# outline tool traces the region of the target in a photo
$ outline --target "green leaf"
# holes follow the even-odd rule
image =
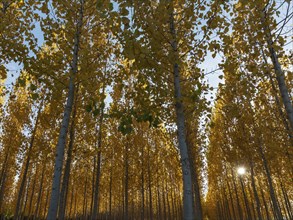
[[[113,3],[109,3],[109,9],[111,12],[114,8]]]
[[[99,109],[96,109],[92,112],[94,116],[95,116],[99,115],[100,111]]]
[[[88,113],[92,111],[92,105],[90,104],[88,105],[86,105],[85,109]]]
[[[39,94],[35,93],[34,92],[31,96],[33,100],[37,100],[39,98]]]

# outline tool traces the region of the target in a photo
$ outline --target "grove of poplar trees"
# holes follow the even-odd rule
[[[288,220],[293,218],[293,1],[289,0],[73,0],[0,0],[0,220],[12,219],[17,220],[59,219],[86,220],[251,220]]]

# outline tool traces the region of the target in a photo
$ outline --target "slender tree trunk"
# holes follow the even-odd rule
[[[242,177],[238,178],[240,179],[240,182],[243,196],[245,204],[246,212],[247,216],[247,220],[253,219],[252,218],[252,216],[250,211],[249,204],[246,193]]]
[[[161,198],[160,191],[159,180],[159,176],[157,172],[157,193],[158,207],[158,215],[157,213],[158,217],[158,220],[161,220],[162,218],[161,203],[160,196]]]
[[[201,195],[199,183],[197,166],[196,165],[196,160],[194,155],[193,148],[195,147],[192,142],[190,135],[190,126],[187,122],[187,134],[186,138],[188,150],[190,167],[191,170],[192,182],[194,193],[194,203],[195,211],[194,209],[195,215],[195,220],[202,220],[203,218],[201,200]]]
[[[224,199],[223,197],[223,202],[225,206],[225,211],[227,214],[226,213],[227,219],[232,219],[230,209],[228,200],[225,188],[223,188],[223,195]]]
[[[85,218],[87,211],[87,178],[86,176],[84,188],[83,199],[83,217],[85,220]]]
[[[2,213],[2,206],[4,198],[5,186],[6,182],[7,172],[8,160],[10,153],[10,149],[8,149],[8,152],[6,154],[5,159],[2,166],[1,176],[0,189],[0,213]]]
[[[43,192],[43,190],[44,176],[46,169],[46,161],[45,163],[44,161],[43,166],[42,172],[40,185],[38,195],[36,206],[34,217],[34,220],[37,219],[38,219],[39,213],[39,208],[41,205],[41,200]]]
[[[270,53],[270,57],[272,61],[278,84],[281,96],[287,115],[287,117],[290,123],[291,128],[291,132],[293,129],[293,108],[292,103],[285,79],[285,76],[280,64],[279,59],[276,52],[274,48],[274,44],[272,38],[271,31],[266,21],[266,13],[262,11],[262,17],[263,29],[265,33],[265,36],[268,48]],[[277,216],[280,217],[282,216]]]
[[[84,0],[81,0],[80,7],[79,16],[77,24],[77,27],[74,39],[73,59],[71,67],[71,71],[69,83],[69,91],[68,91],[66,107],[65,108],[60,131],[56,148],[56,153],[54,171],[52,186],[51,196],[49,208],[47,218],[47,220],[56,220],[57,216],[60,194],[60,186],[62,171],[64,157],[64,153],[67,135],[70,119],[71,114],[74,100],[75,84],[75,78],[78,71],[78,55],[80,47],[80,42],[81,32],[83,20],[83,14]]]
[[[236,180],[232,169],[231,171],[232,177],[232,181],[236,197],[237,204],[238,214],[240,220],[243,220],[243,215],[241,207],[239,198],[236,184]]]
[[[289,217],[289,219],[293,219],[292,210],[291,204],[290,202],[290,198],[289,200],[288,195],[281,179],[281,177],[279,177],[280,181],[281,190],[284,198],[285,204],[286,209]]]
[[[111,165],[110,172],[109,187],[109,217],[111,220],[112,216],[112,189],[113,173],[113,166],[112,168],[113,164],[112,165],[113,161],[113,157],[114,153],[112,154]]]
[[[141,150],[141,164],[142,162],[141,167],[141,220],[144,220],[144,212],[145,206],[144,201],[145,203],[144,193],[145,189],[144,188],[144,145],[142,145]]]
[[[149,216],[150,218],[148,219],[153,220],[153,211],[152,196],[152,190],[151,177],[150,162],[150,146],[148,146],[148,147],[147,151],[148,149],[147,155],[148,153],[148,161],[147,165],[148,173],[148,181],[149,197],[149,211],[150,215]]]
[[[28,151],[27,150],[25,166],[23,174],[21,181],[20,187],[18,193],[17,201],[15,210],[14,219],[19,219],[19,213],[21,209],[21,202],[25,185],[27,179],[27,175],[29,168],[31,157],[32,151],[34,144],[35,137],[37,129],[39,122],[40,114],[43,104],[40,104],[37,114],[37,116],[33,131],[32,132],[31,138]]]
[[[165,185],[166,193],[166,197],[167,205],[168,215],[168,219],[171,219],[171,211],[170,204],[169,193],[167,187],[167,181],[166,183],[166,187]]]
[[[163,210],[164,218],[162,219],[167,220],[167,213],[166,202],[166,198],[165,197],[166,193],[164,187],[164,182],[163,185],[163,194],[162,192],[163,196],[163,199],[162,197],[163,201]]]
[[[32,187],[32,190],[29,204],[28,217],[32,216],[31,215],[31,211],[33,207],[33,200],[35,192],[36,180],[37,180],[38,172],[38,168],[36,168],[36,171]]]
[[[98,149],[97,161],[96,168],[96,175],[95,180],[96,180],[95,184],[94,197],[94,203],[93,207],[92,220],[96,220],[97,218],[98,211],[99,205],[99,187],[100,183],[101,165],[101,160],[102,142],[102,132],[104,113],[104,109],[105,105],[104,103],[104,99],[103,97],[101,104],[100,116],[99,121],[98,143],[97,149]],[[103,87],[102,96],[104,96],[105,90],[105,86]]]
[[[217,201],[217,210],[218,216],[217,217],[219,218],[216,218],[220,220],[223,219],[220,205],[219,201]]]
[[[31,184],[31,180],[32,174],[30,173],[28,181],[26,188],[25,199],[22,210],[19,212],[21,212],[20,214],[20,218],[23,218],[24,213],[25,215],[25,209],[26,211],[29,195],[29,188]]]
[[[125,146],[124,153],[124,220],[128,220],[128,191],[129,185],[128,187],[129,171],[128,152],[128,139],[127,142]]]
[[[92,181],[92,187],[91,202],[90,209],[90,213],[93,213],[94,197],[95,193],[95,184],[96,168],[96,156],[94,156],[93,161],[93,166]]]
[[[272,201],[274,211],[276,214],[278,220],[282,220],[283,218],[282,214],[279,208],[277,200],[275,193],[271,176],[270,170],[267,163],[266,157],[265,157],[263,149],[261,140],[259,140],[258,150],[259,150],[260,155],[262,159],[262,160],[266,175],[269,187],[270,196]]]
[[[173,193],[174,193],[173,187],[172,187],[171,191],[170,195],[171,194],[172,208],[172,215],[174,219],[177,219],[177,215],[175,213],[175,205]]]
[[[180,81],[180,71],[178,62],[179,62],[178,50],[177,46],[176,35],[176,31],[174,19],[174,15],[172,1],[170,6],[172,9],[170,16],[170,32],[172,36],[171,45],[173,50],[173,54],[174,54],[176,58],[173,64],[174,86],[174,95],[176,104],[175,105],[176,114],[177,134],[179,145],[180,154],[181,160],[181,165],[183,177],[183,220],[194,220],[194,209],[192,180],[190,167],[190,163],[186,141],[185,116],[184,110],[184,106],[182,101],[182,97]]]
[[[46,197],[45,204],[44,209],[43,210],[43,214],[42,216],[44,219],[47,213],[47,209],[49,197],[50,190],[48,187],[46,195],[45,199]]]
[[[71,193],[70,205],[68,217],[71,218],[72,214],[72,210],[74,201],[74,194],[75,190],[76,189],[72,188]]]
[[[229,193],[229,197],[232,209],[233,219],[236,219],[236,214],[234,204],[233,196],[231,190],[231,189],[228,178],[226,180],[227,184],[228,191]],[[227,174],[225,175],[228,177]]]
[[[260,188],[261,196],[262,200],[264,204],[265,209],[266,217],[267,220],[270,220],[270,216],[269,211],[266,200],[264,196],[263,190]]]
[[[250,159],[250,166],[251,182],[252,188],[253,190],[254,198],[256,202],[256,206],[258,218],[260,220],[262,220],[261,209],[261,205],[258,195],[255,182],[254,175],[254,166],[252,161]]]
[[[78,89],[80,89],[77,87],[76,95],[74,103],[74,108],[71,123],[69,134],[69,142],[68,147],[67,156],[63,178],[60,196],[59,207],[59,211],[58,218],[60,219],[64,219],[65,215],[66,206],[67,200],[68,189],[70,174],[72,157],[72,153],[74,145],[75,133],[75,123],[77,111],[78,90]]]

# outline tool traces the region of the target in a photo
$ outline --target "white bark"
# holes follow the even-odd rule
[[[293,128],[293,107],[292,103],[286,83],[285,78],[285,76],[280,64],[279,59],[276,52],[274,48],[274,44],[273,42],[270,28],[266,25],[265,16],[264,12],[262,15],[262,22],[268,49],[270,53],[270,57],[272,61],[278,84],[279,90],[287,115],[287,117],[289,121],[291,129],[292,132]]]
[[[82,25],[83,15],[83,5],[85,1],[81,0],[81,3],[77,28],[75,35],[74,43],[72,67],[70,79],[69,84],[69,89],[67,98],[67,102],[65,107],[64,114],[59,135],[56,150],[54,173],[51,194],[50,203],[47,218],[47,220],[56,220],[57,218],[58,205],[59,201],[60,190],[60,186],[62,170],[64,157],[64,153],[67,135],[69,125],[70,117],[72,110],[74,100],[75,84],[75,77],[77,73],[78,69],[78,55],[80,44],[80,38]]]
[[[181,161],[181,166],[183,178],[183,220],[194,220],[193,193],[192,180],[191,175],[190,164],[187,145],[186,142],[186,135],[185,122],[184,107],[182,102],[182,98],[180,80],[180,71],[178,63],[178,58],[173,65],[174,85],[175,108],[176,112],[177,137],[178,138],[179,146]],[[177,58],[178,57],[176,36],[176,32],[174,22],[174,16],[173,11],[170,16],[170,31],[172,35],[172,46],[173,52]]]

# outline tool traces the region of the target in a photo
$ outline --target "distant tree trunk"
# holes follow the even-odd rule
[[[18,193],[17,201],[14,216],[14,220],[19,219],[19,213],[21,210],[21,202],[25,185],[27,179],[27,175],[29,168],[31,157],[32,151],[34,144],[35,137],[39,122],[40,114],[43,104],[40,104],[37,114],[36,120],[33,131],[32,131],[30,143],[29,142],[29,147],[26,154],[25,169],[24,167],[23,175],[21,181],[20,187]]]
[[[239,180],[240,178],[240,183],[241,187],[244,200],[246,210],[247,220],[253,219],[252,218],[252,216],[250,211],[249,204],[246,193],[242,177],[240,175]]]
[[[42,217],[45,218],[47,211],[48,202],[49,198],[50,189],[48,187],[46,195],[45,199],[46,198],[45,203],[44,210],[43,208],[43,213]]]
[[[173,194],[174,192],[173,185],[172,187],[170,195],[171,194],[172,209],[172,215],[174,219],[177,219],[177,216],[175,212],[175,203]]]
[[[171,213],[170,202],[169,195],[169,191],[167,187],[167,181],[165,186],[166,192],[166,197],[167,205],[168,215],[168,219],[171,219]]]
[[[77,88],[76,93],[76,97],[75,97],[73,113],[71,121],[70,129],[69,134],[69,141],[67,153],[67,157],[65,167],[62,184],[60,196],[59,207],[59,211],[58,218],[60,219],[64,219],[65,215],[66,205],[67,201],[68,189],[70,174],[72,157],[72,153],[74,145],[75,133],[75,123],[77,111],[78,90],[80,88]]]
[[[2,213],[2,206],[4,198],[5,186],[6,182],[7,172],[8,160],[10,153],[10,148],[9,148],[6,153],[5,158],[2,165],[0,185],[0,213]]]
[[[129,175],[129,171],[128,150],[128,139],[127,142],[125,146],[124,153],[124,220],[128,220],[128,190],[129,186],[128,185]]]
[[[145,207],[144,200],[145,200],[144,195],[144,190],[145,192],[144,185],[144,145],[142,145],[141,150],[141,212],[140,210],[141,214],[141,220],[144,220],[144,211]]]
[[[75,189],[76,188],[72,187],[71,194],[70,205],[68,217],[71,218],[72,216],[72,211],[74,200],[74,195]]]
[[[162,197],[163,201],[163,212],[164,218],[162,219],[167,220],[167,215],[166,200],[166,196],[165,198],[166,192],[164,188],[164,182],[163,184],[163,188],[162,186],[163,190],[162,195],[163,199]]]
[[[234,175],[233,170],[231,170],[232,177],[232,181],[236,197],[237,204],[238,214],[240,220],[243,220],[243,215],[242,210],[240,204],[240,202],[237,189],[235,176]]]
[[[20,218],[23,218],[23,216],[27,207],[27,203],[29,198],[29,188],[31,184],[31,181],[32,175],[30,172],[31,176],[30,174],[29,177],[26,188],[25,199],[23,207],[21,211]]]
[[[57,215],[59,202],[60,190],[60,186],[62,171],[64,157],[64,153],[67,135],[68,129],[69,127],[70,117],[72,110],[74,100],[75,86],[75,81],[76,75],[78,71],[78,57],[80,46],[80,42],[81,32],[83,20],[83,14],[84,0],[81,0],[81,3],[79,13],[79,17],[77,23],[77,27],[74,39],[73,60],[71,66],[71,71],[69,83],[69,91],[68,91],[66,107],[65,108],[60,131],[56,148],[56,153],[54,171],[50,203],[47,218],[47,220],[57,220]]]
[[[112,153],[111,164],[110,171],[109,186],[109,219],[112,219],[112,190],[113,174],[113,159],[114,153]]]
[[[40,185],[38,195],[35,211],[34,216],[34,220],[37,219],[38,219],[39,215],[39,207],[41,207],[41,200],[43,192],[43,188],[44,178],[45,174],[44,176],[46,169],[46,161],[45,163],[44,161],[43,166],[42,172]]]
[[[93,207],[92,220],[96,220],[97,218],[99,206],[99,187],[100,183],[101,167],[101,161],[102,143],[103,128],[104,110],[105,104],[104,102],[105,86],[104,84],[102,91],[102,99],[100,107],[101,107],[100,112],[99,124],[98,139],[97,147],[98,153],[97,158],[96,171],[94,195],[94,202]]]
[[[157,212],[158,218],[156,219],[161,220],[162,218],[161,203],[160,196],[161,198],[160,191],[159,179],[158,170],[157,173],[157,198],[158,202],[157,200],[158,204],[158,214]]]
[[[273,206],[274,211],[278,220],[282,220],[283,218],[282,214],[279,208],[277,200],[274,189],[270,171],[269,167],[267,163],[266,157],[265,157],[263,148],[261,140],[259,140],[258,148],[260,155],[262,159],[262,160],[266,175],[269,187],[269,191]]]
[[[193,194],[192,179],[191,175],[190,162],[186,140],[185,118],[184,107],[182,100],[182,95],[180,81],[179,57],[178,53],[177,36],[174,19],[174,12],[173,5],[171,0],[169,0],[171,9],[170,18],[170,32],[172,37],[171,44],[173,52],[173,55],[175,55],[175,62],[173,63],[174,87],[175,108],[176,114],[177,136],[179,144],[180,155],[181,159],[181,165],[183,177],[183,220],[194,220]]]
[[[93,159],[93,166],[92,181],[92,187],[91,185],[92,189],[91,198],[90,213],[93,213],[94,195],[95,195],[94,191],[95,193],[95,184],[96,168],[96,154]]]
[[[268,207],[267,202],[267,200],[266,200],[262,189],[260,187],[261,197],[265,208],[266,218],[268,220],[270,220],[270,216]]]
[[[250,160],[250,167],[251,183],[252,187],[255,201],[256,201],[256,206],[258,218],[258,220],[262,220],[261,210],[261,206],[260,199],[259,199],[256,187],[254,176],[254,166],[252,160]]]
[[[227,185],[229,196],[230,201],[232,209],[233,219],[236,219],[236,214],[234,205],[234,201],[233,196],[231,190],[231,189],[228,178],[226,179]],[[228,177],[227,174],[226,172],[226,176]],[[226,168],[225,170],[227,170]]]
[[[232,219],[231,216],[230,208],[229,205],[227,196],[225,188],[223,186],[223,198],[224,196],[223,200],[225,211],[227,219]]]
[[[32,216],[31,215],[31,211],[33,207],[33,199],[35,194],[35,190],[36,182],[38,175],[38,169],[36,166],[36,169],[33,183],[32,188],[32,190],[30,198],[28,213],[28,217]]]
[[[86,219],[87,209],[87,177],[86,177],[84,186],[83,201],[83,219]]]
[[[153,220],[153,212],[152,197],[152,192],[151,177],[150,162],[150,147],[149,145],[147,150],[148,161],[147,165],[148,173],[148,181],[149,197],[149,210],[150,216],[149,214],[150,220]]]
[[[281,177],[279,176],[280,181],[280,185],[283,196],[284,197],[285,205],[289,218],[289,219],[293,219],[292,211],[292,207],[290,201],[290,200],[287,193],[282,181]]]

